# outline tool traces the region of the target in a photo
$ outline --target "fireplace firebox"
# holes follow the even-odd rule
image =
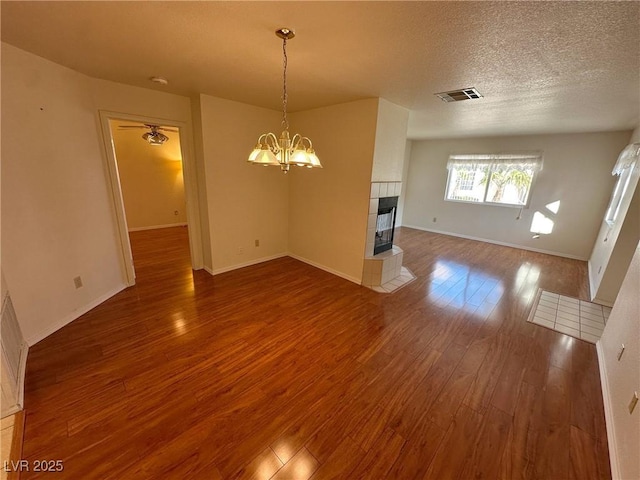
[[[374,255],[378,254],[391,249],[393,245],[394,232],[395,228],[395,222],[398,199],[398,197],[385,197],[379,199],[376,225],[374,249]]]

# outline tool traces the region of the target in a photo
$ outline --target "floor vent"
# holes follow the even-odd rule
[[[1,371],[1,401],[0,417],[4,417],[15,413],[22,409],[24,388],[24,378],[28,346],[24,340],[10,296],[7,291],[2,303],[0,326],[1,333],[0,338],[2,362],[0,367]]]
[[[442,100],[447,103],[460,101],[474,99],[482,98],[483,97],[474,87],[445,92],[438,93],[434,94]]]

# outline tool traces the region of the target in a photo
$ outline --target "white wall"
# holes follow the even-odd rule
[[[96,122],[96,110],[92,94],[91,78],[3,43],[2,54],[2,269],[11,288],[12,298],[21,327],[27,341],[32,344],[56,330],[123,287],[115,227]],[[85,286],[76,290],[73,279],[80,275]]]
[[[170,139],[162,145],[151,145],[143,139],[142,134],[149,130],[134,128],[125,129],[118,127],[139,125],[139,123],[114,120],[110,120],[111,128],[116,154],[119,175],[125,207],[128,229],[132,230],[187,223],[186,209],[179,132],[165,132]]]
[[[640,392],[640,245],[638,243],[633,258],[608,321],[601,338],[597,345],[603,390],[609,447],[613,477],[617,479],[636,479],[640,477],[640,404],[636,406],[632,415],[627,408],[634,392]],[[622,344],[625,344],[625,352],[619,362],[617,356]]]
[[[397,212],[396,219],[396,226],[402,226],[404,223],[404,207],[406,199],[406,194],[409,168],[413,142],[409,140],[405,140],[405,150],[403,163],[402,180],[402,185],[403,187],[399,199]]]
[[[369,99],[291,114],[291,131],[311,138],[316,152],[322,163],[324,169],[310,169],[294,167],[290,174],[289,219],[289,252],[295,257],[341,276],[357,283],[361,283],[363,261],[366,241],[369,198],[378,111],[378,99]]]
[[[640,191],[638,187],[640,176],[640,163],[636,163],[627,191],[621,201],[618,217],[614,225],[609,225],[605,220],[603,215],[601,219],[600,228],[589,262],[589,275],[591,295],[593,301],[607,305],[613,305],[637,243],[640,238]],[[635,130],[628,143],[640,142],[640,127]]]
[[[248,164],[247,159],[260,134],[270,131],[279,134],[280,114],[275,111],[201,94],[200,103],[203,138],[203,151],[212,264],[211,273],[218,273],[284,255],[287,251],[288,211],[288,178],[277,167],[265,167]],[[259,240],[259,247],[255,247],[255,240]]]
[[[628,142],[630,132],[594,133],[500,137],[413,141],[402,223],[407,226],[485,240],[585,260],[590,256],[614,183],[610,173],[620,151]],[[444,200],[447,177],[446,163],[451,153],[493,153],[542,150],[544,154],[544,169],[540,172],[532,190],[529,208],[524,209],[518,221],[518,208],[450,202]],[[553,233],[533,240],[530,230],[531,222],[535,211],[539,211],[555,221]],[[561,201],[557,216],[548,211],[544,206],[555,201]]]
[[[406,142],[406,138],[409,115],[409,110],[394,104],[380,97],[378,103],[375,144],[371,182],[396,182],[402,180]]]

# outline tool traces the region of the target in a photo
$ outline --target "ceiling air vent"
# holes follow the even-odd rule
[[[434,94],[442,100],[447,103],[460,101],[474,99],[482,98],[483,97],[474,87],[451,91],[438,93]]]

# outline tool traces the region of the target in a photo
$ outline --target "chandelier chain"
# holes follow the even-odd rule
[[[282,124],[285,130],[289,130],[289,125],[287,117],[287,102],[288,100],[286,74],[287,76],[287,56],[286,47],[287,39],[283,37],[283,93],[282,97],[283,107],[283,115]]]

